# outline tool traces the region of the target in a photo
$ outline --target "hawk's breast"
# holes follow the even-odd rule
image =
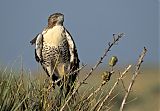
[[[41,63],[47,67],[47,68],[51,67],[51,69],[50,73],[51,73],[55,65],[56,67],[55,72],[59,78],[59,75],[61,78],[63,74],[64,76],[64,73],[68,73],[65,71],[68,71],[69,66],[70,62],[70,58],[69,45],[65,34],[65,30],[63,26],[54,26],[54,27],[43,32],[43,46],[42,53],[43,63]]]
[[[49,29],[45,32],[44,32],[43,36],[44,38],[44,42],[50,45],[51,46],[56,46],[54,47],[58,46],[60,46],[58,45],[66,39],[66,38],[64,34],[64,27],[62,26],[54,26],[53,28]]]

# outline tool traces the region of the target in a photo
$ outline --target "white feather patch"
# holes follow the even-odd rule
[[[69,50],[71,57],[70,58],[70,62],[73,62],[74,60],[74,48],[75,46],[72,38],[69,33],[65,30],[66,35],[69,46]]]
[[[36,53],[40,60],[42,59],[42,55],[40,54],[42,54],[43,42],[43,36],[44,35],[40,34],[37,36],[36,43]]]

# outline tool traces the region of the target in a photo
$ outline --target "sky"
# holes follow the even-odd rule
[[[24,65],[28,68],[33,69],[37,67],[37,64],[34,58],[34,46],[31,46],[29,42],[33,38],[39,33],[40,33],[47,24],[47,20],[49,15],[53,13],[59,12],[63,13],[65,18],[64,25],[69,31],[72,35],[77,47],[81,63],[94,64],[103,53],[109,41],[112,41],[112,37],[113,33],[124,32],[126,36],[119,41],[118,45],[114,46],[108,56],[105,60],[106,62],[110,56],[115,55],[118,57],[120,63],[124,64],[127,63],[135,64],[139,55],[145,45],[148,50],[147,56],[145,58],[145,62],[157,65],[160,61],[158,56],[159,48],[158,44],[159,40],[159,32],[158,28],[159,24],[158,18],[159,12],[158,5],[159,7],[159,0],[94,0],[64,0],[66,1],[58,0],[1,0],[0,3],[0,44],[0,64],[4,64],[8,65],[15,64],[22,59]]]

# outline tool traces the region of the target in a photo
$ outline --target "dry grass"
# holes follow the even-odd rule
[[[1,69],[0,80],[0,110],[3,111],[12,110],[16,111],[17,108],[18,110],[19,111],[23,111],[23,107],[26,105],[27,106],[26,111],[31,110],[29,111],[40,110],[47,110],[47,106],[49,109],[49,105],[53,104],[54,103],[55,93],[59,92],[57,87],[56,91],[51,89],[50,92],[50,96],[52,96],[52,98],[48,98],[49,93],[47,91],[47,85],[48,85],[45,81],[48,77],[44,74],[46,73],[42,74],[36,73],[38,74],[33,74],[29,78],[29,73],[24,75],[22,79],[20,74],[10,73],[10,76],[7,71],[2,74],[2,70]],[[160,87],[158,81],[158,69],[157,71],[151,67],[149,68],[145,68],[144,66],[143,70],[137,79],[127,103],[126,107],[124,111],[158,111],[159,102],[160,98],[159,87]],[[79,89],[79,94],[77,98],[79,98],[80,99],[76,100],[77,104],[78,102],[83,100],[83,98],[87,97],[97,89],[101,83],[101,73],[104,73],[102,72],[96,72],[87,80],[87,84],[83,86]],[[120,82],[110,98],[111,99],[107,101],[105,106],[107,106],[111,107],[111,111],[115,111],[119,110],[125,91],[124,90],[121,82]],[[90,103],[90,107],[94,106],[99,99],[107,94],[119,76],[118,73],[115,72],[112,76],[110,81],[106,84],[98,94],[91,98]],[[124,79],[124,83],[126,87],[127,87],[130,81],[132,73],[130,70],[125,77]],[[80,79],[84,77],[83,70],[80,75]],[[115,95],[115,97],[111,102],[111,100]],[[86,106],[87,108],[87,103]]]

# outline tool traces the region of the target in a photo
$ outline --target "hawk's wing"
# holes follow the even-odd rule
[[[78,56],[77,50],[73,39],[70,33],[65,29],[65,32],[67,40],[69,45],[69,49],[70,55],[71,56],[70,59],[71,67],[70,65],[71,71],[74,71],[78,69],[79,67],[79,61],[80,63]]]
[[[38,34],[32,41],[29,42],[33,45],[34,43],[36,47],[35,48],[35,58],[37,62],[41,62],[42,60],[42,55],[43,41],[43,35],[42,34]]]

